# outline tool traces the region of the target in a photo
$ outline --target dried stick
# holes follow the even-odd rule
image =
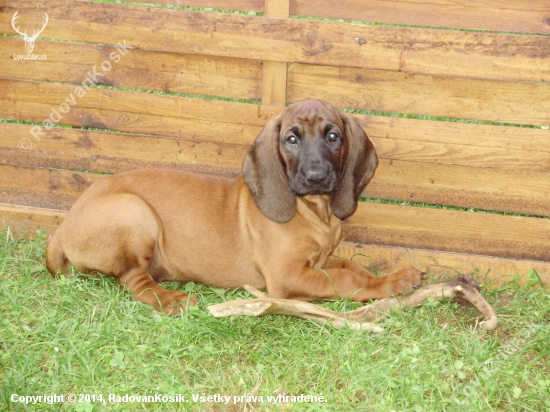
[[[403,310],[401,309],[417,307],[421,305],[431,297],[435,300],[440,300],[444,298],[451,298],[455,297],[461,300],[465,300],[469,302],[479,310],[487,319],[479,323],[480,327],[486,330],[494,330],[498,325],[498,319],[494,310],[479,292],[480,286],[476,279],[472,277],[464,275],[459,275],[444,283],[428,284],[418,289],[413,293],[403,297],[382,299],[369,305],[347,313],[347,316],[355,320],[361,319],[368,321],[380,320],[390,313],[392,309]]]
[[[382,299],[370,305],[348,312],[337,312],[307,302],[288,299],[281,299],[270,296],[246,284],[245,289],[257,298],[255,299],[235,300],[209,306],[208,309],[215,318],[238,315],[251,316],[260,316],[268,314],[275,314],[293,316],[312,320],[318,323],[330,323],[338,328],[349,327],[355,330],[370,331],[374,333],[381,333],[384,329],[371,322],[384,318],[393,309],[402,310],[408,307],[417,307],[431,297],[436,300],[455,297],[470,301],[487,319],[479,323],[480,327],[487,330],[494,330],[498,324],[498,319],[494,310],[479,293],[479,284],[474,278],[463,275],[459,275],[447,282],[427,285],[420,288],[413,293],[403,297]]]
[[[217,318],[242,315],[255,317],[270,314],[275,314],[291,316],[312,320],[318,323],[324,324],[328,322],[337,328],[343,328],[347,326],[355,330],[370,331],[374,333],[379,333],[384,332],[382,328],[369,322],[364,322],[360,320],[347,319],[345,313],[337,312],[306,302],[297,300],[275,298],[265,294],[249,285],[243,286],[249,293],[259,297],[255,299],[235,300],[209,306],[208,309],[213,316]]]

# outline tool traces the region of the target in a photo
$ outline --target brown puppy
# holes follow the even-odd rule
[[[374,147],[355,120],[328,103],[311,99],[294,104],[268,123],[249,149],[243,165],[243,175],[235,177],[191,173],[174,170],[138,170],[107,177],[92,185],[74,204],[61,225],[53,235],[47,248],[47,267],[53,275],[71,264],[83,272],[95,271],[114,276],[131,290],[136,299],[168,314],[176,314],[188,304],[197,304],[197,299],[182,292],[166,290],[157,284],[163,281],[193,281],[221,287],[233,288],[249,284],[277,297],[311,300],[340,297],[361,301],[408,293],[421,281],[421,273],[409,267],[391,275],[376,277],[357,263],[330,255],[341,239],[341,221],[355,212],[359,195],[373,176],[377,163]]]

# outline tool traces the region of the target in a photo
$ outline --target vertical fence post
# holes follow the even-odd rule
[[[279,105],[284,106],[286,103],[287,81],[287,62],[273,61],[263,61],[263,68],[262,95],[262,104],[267,105]],[[265,17],[288,18],[290,14],[290,9],[289,0],[265,0]]]

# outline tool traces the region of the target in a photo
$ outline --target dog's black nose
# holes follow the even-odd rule
[[[326,179],[328,175],[328,172],[324,170],[320,169],[311,169],[307,171],[306,170],[305,176],[308,183],[314,184],[318,184],[323,183]]]

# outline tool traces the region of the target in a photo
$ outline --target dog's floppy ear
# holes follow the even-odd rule
[[[244,178],[258,208],[269,219],[279,223],[287,222],[293,218],[297,210],[296,198],[290,188],[289,183],[282,164],[283,160],[279,151],[279,136],[281,124],[281,115],[270,120],[248,150],[243,164]]]
[[[373,176],[378,163],[376,152],[374,147],[364,131],[353,116],[341,112],[341,118],[345,128],[345,136],[344,165],[338,186],[331,200],[331,208],[335,216],[342,220],[344,220],[355,212],[358,204],[358,198]]]

